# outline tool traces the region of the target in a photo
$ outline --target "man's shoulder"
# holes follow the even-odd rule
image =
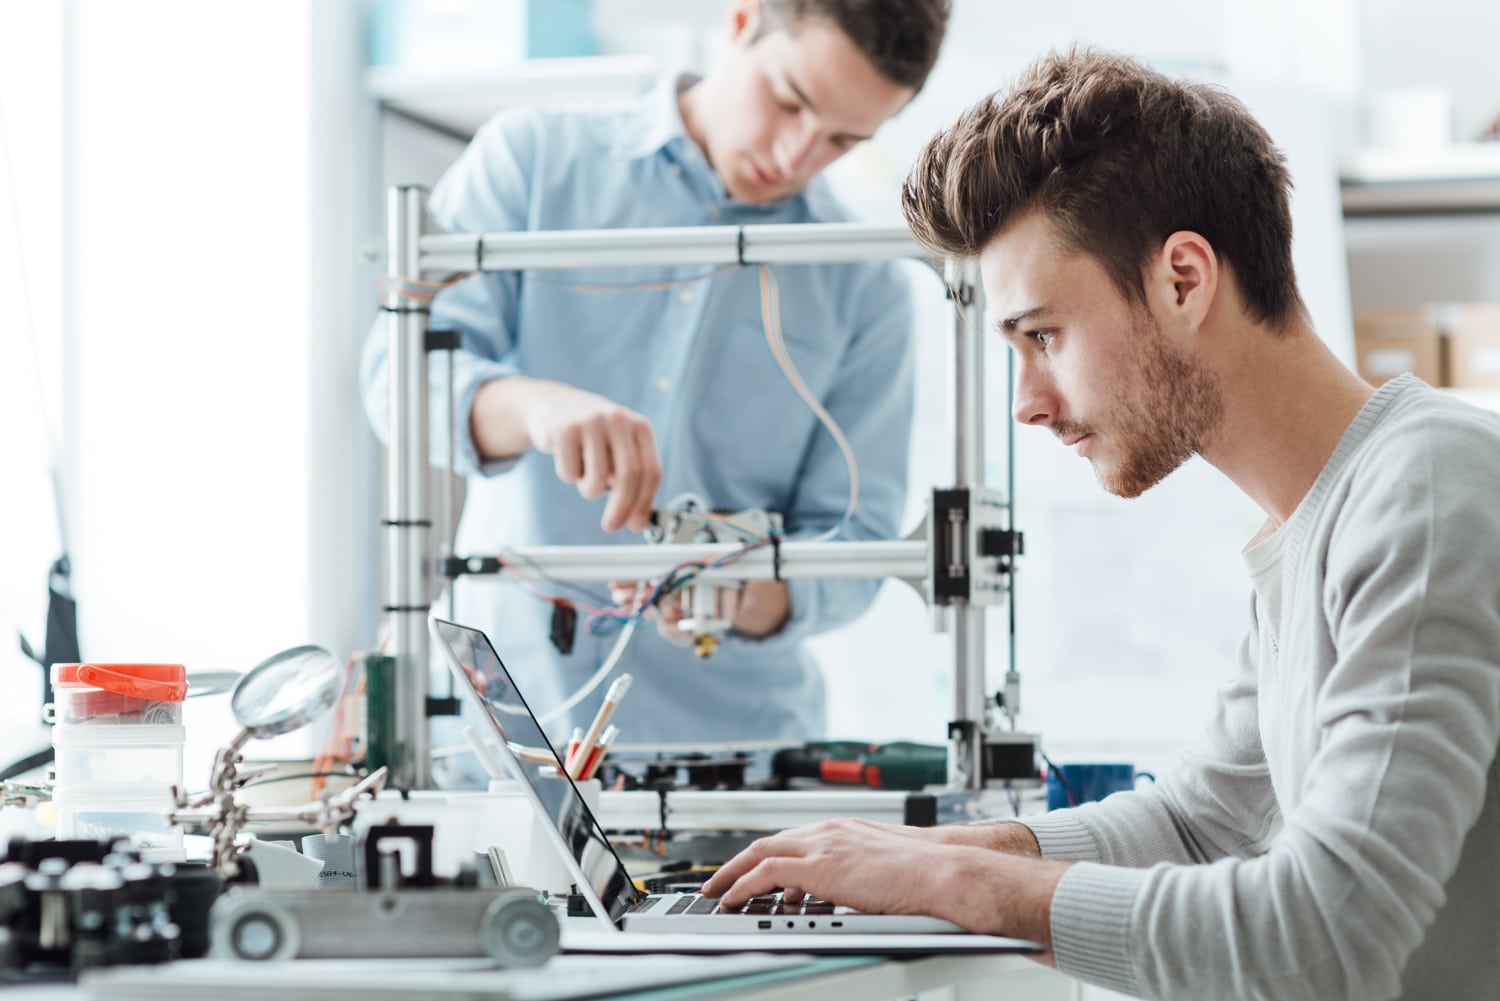
[[[1414,380],[1387,399],[1345,472],[1351,499],[1366,498],[1372,503],[1413,510],[1420,505],[1439,511],[1470,498],[1489,506],[1500,491],[1500,414],[1471,405]]]
[[[620,101],[598,105],[550,105],[528,104],[502,110],[491,117],[481,128],[479,135],[509,141],[524,137],[552,148],[572,148],[584,153],[611,148],[623,136],[632,135],[641,115],[639,101]]]
[[[1371,444],[1384,451],[1403,449],[1420,453],[1431,453],[1450,459],[1470,458],[1491,465],[1500,464],[1500,414],[1464,401],[1412,379],[1387,402],[1370,434]]]

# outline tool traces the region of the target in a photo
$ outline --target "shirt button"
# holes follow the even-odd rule
[[[694,291],[690,289],[685,289],[679,292],[679,298],[682,303],[691,303],[695,297]]]
[[[666,392],[671,388],[671,379],[665,376],[658,379],[656,385],[659,391]]]
[[[708,210],[708,217],[711,219],[716,220],[720,218],[722,214],[721,208],[715,207]]]

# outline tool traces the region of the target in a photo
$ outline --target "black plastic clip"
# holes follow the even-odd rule
[[[426,352],[457,350],[461,345],[461,335],[459,331],[450,329],[430,329],[426,332],[424,344]]]

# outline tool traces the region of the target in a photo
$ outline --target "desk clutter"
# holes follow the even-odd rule
[[[708,948],[676,928],[641,937],[613,904],[659,892],[695,891],[714,867],[766,831],[796,825],[807,807],[828,811],[824,791],[899,801],[903,823],[936,824],[947,749],[941,745],[823,741],[792,745],[651,748],[618,746],[611,717],[632,683],[628,673],[615,678],[591,724],[558,750],[523,705],[528,730],[513,711],[484,738],[469,727],[469,746],[493,778],[487,790],[386,789],[388,770],[350,753],[327,755],[288,776],[324,781],[289,801],[267,801],[256,792],[284,779],[273,766],[243,756],[248,743],[292,731],[345,703],[351,669],[320,647],[300,646],[274,654],[235,680],[229,703],[239,730],[218,750],[205,787],[183,786],[181,706],[190,686],[182,665],[78,664],[53,669],[54,770],[38,782],[3,781],[4,805],[55,809],[58,820],[98,837],[12,841],[0,862],[0,984],[77,982],[95,996],[183,996],[209,988],[221,998],[252,985],[262,997],[274,971],[297,968],[286,986],[311,984],[334,968],[347,989],[349,963],[445,963],[443,975],[459,969],[504,974],[507,995],[553,998],[597,994],[598,973],[583,974],[579,956],[556,965],[567,922],[635,942],[573,943],[575,951],[725,952],[731,928],[714,929]],[[864,956],[1035,948],[1029,943],[983,941],[946,930],[941,943],[920,935],[779,937],[773,951]],[[719,959],[670,966],[683,983],[784,972],[808,960]],[[519,694],[498,667],[483,689],[472,667],[462,672],[486,713]],[[627,987],[671,982],[658,961],[611,979]],[[599,822],[606,788],[628,815],[607,832]],[[768,951],[764,935],[727,951]],[[601,873],[618,895],[600,906]],[[392,991],[400,969],[370,988]]]
[[[125,840],[30,841],[12,838],[0,867],[0,984],[72,980],[85,969],[123,964],[153,964],[206,955],[209,949],[209,911],[223,887],[217,872],[203,864],[146,862]]]
[[[227,889],[216,871],[203,863],[148,863],[125,841],[11,841],[0,869],[0,983],[68,981],[95,967],[162,963],[214,955],[237,961],[375,957],[487,957],[493,967],[528,968],[542,965],[559,951],[559,920],[535,890],[499,885],[471,864],[452,877],[437,876],[433,868],[433,828],[427,825],[372,825],[358,838],[355,885],[304,889],[260,886],[251,851]]]

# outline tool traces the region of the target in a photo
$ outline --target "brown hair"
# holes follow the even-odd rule
[[[849,38],[877,71],[893,83],[920,91],[934,65],[945,33],[950,10],[950,0],[764,0],[753,42],[778,29],[794,34],[799,26],[810,21],[821,21],[836,27]]]
[[[902,208],[917,240],[942,253],[973,258],[1012,220],[1035,205],[1044,212],[1067,247],[1096,258],[1128,301],[1145,304],[1143,265],[1173,231],[1190,230],[1205,237],[1234,275],[1252,319],[1281,329],[1305,311],[1296,286],[1291,254],[1290,178],[1282,153],[1239,101],[1217,87],[1172,80],[1121,55],[1076,49],[1066,54],[1052,53],[1033,64],[1009,93],[996,93],[967,109],[953,126],[935,136],[923,150],[903,185]]]

